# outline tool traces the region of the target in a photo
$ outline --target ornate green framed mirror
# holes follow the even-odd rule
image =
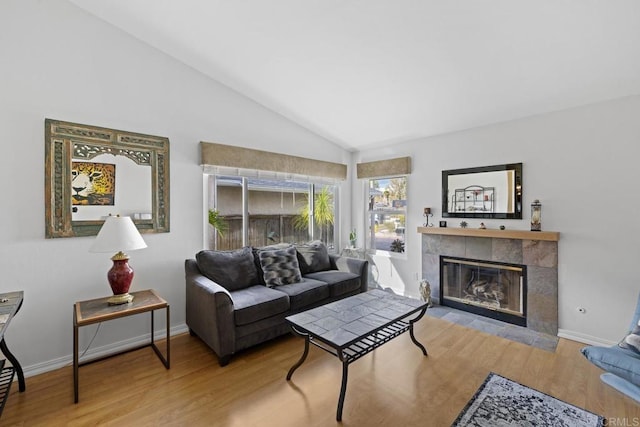
[[[49,119],[45,119],[45,237],[50,238],[97,235],[107,215],[131,216],[139,231],[143,233],[169,232],[170,207],[169,202],[169,142],[167,138]]]

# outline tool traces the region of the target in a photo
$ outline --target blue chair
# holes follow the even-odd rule
[[[640,403],[640,354],[632,350],[624,348],[615,345],[610,347],[605,347],[591,346],[585,347],[580,351],[588,360],[607,372],[601,375],[601,380],[605,383]],[[628,334],[637,326],[640,319],[640,295],[639,295],[633,319],[630,325]]]

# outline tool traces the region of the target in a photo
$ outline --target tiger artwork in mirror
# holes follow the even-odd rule
[[[107,163],[81,162],[72,161],[72,177],[71,188],[72,196],[72,205],[114,205],[115,199],[115,177],[116,165]]]

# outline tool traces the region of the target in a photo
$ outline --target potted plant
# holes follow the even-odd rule
[[[404,242],[400,239],[396,239],[391,243],[390,247],[390,251],[393,252],[401,253],[405,250],[404,246]]]
[[[352,229],[349,234],[350,247],[355,248],[357,243],[357,237],[356,230],[354,229]]]

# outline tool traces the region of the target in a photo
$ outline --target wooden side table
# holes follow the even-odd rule
[[[119,305],[109,305],[107,301],[110,297],[104,297],[98,299],[76,302],[73,309],[73,343],[74,347],[73,354],[74,382],[74,402],[77,403],[79,399],[79,367],[100,360],[127,352],[151,346],[166,369],[170,369],[170,308],[168,303],[153,290],[144,290],[131,293],[134,297],[131,303]],[[127,350],[81,362],[79,360],[79,354],[78,331],[80,327],[88,325],[142,313],[151,312],[151,335],[150,342]],[[154,310],[166,309],[166,359],[154,342]]]

